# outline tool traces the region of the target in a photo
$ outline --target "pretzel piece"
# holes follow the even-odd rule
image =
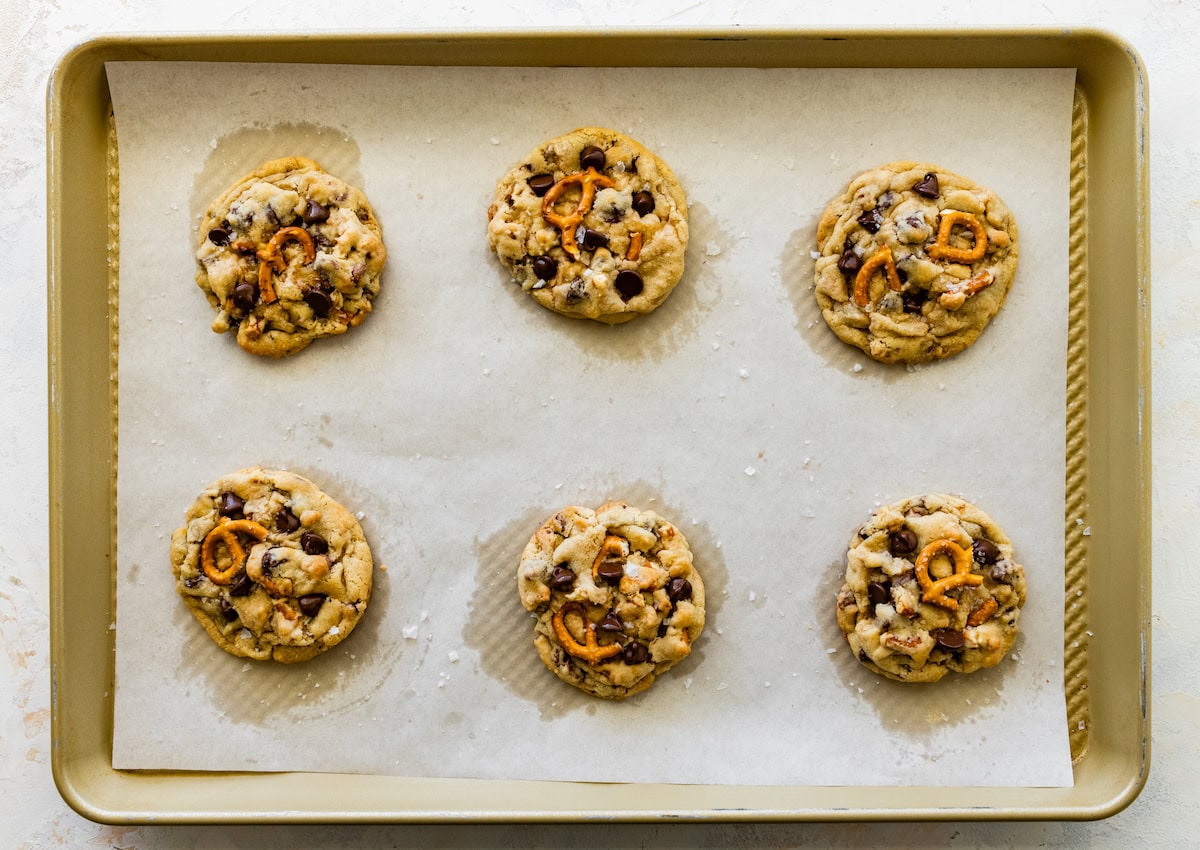
[[[988,240],[985,229],[975,216],[969,213],[957,210],[944,210],[941,215],[937,236],[934,244],[927,249],[928,256],[933,259],[942,259],[965,263],[972,263],[981,259],[987,250]],[[968,249],[953,248],[948,245],[955,225],[961,225],[970,230],[974,237],[974,246]]]
[[[311,237],[303,228],[291,226],[282,228],[274,234],[267,244],[256,251],[260,261],[259,270],[259,288],[262,301],[268,304],[278,300],[272,281],[273,273],[285,271],[286,265],[282,256],[282,246],[291,240],[298,243],[303,247],[305,264],[311,264],[315,258],[315,246]]]
[[[981,605],[972,611],[966,622],[966,626],[970,628],[976,627],[983,624],[994,614],[998,607],[994,598],[989,598]]]
[[[201,546],[201,567],[207,578],[215,584],[224,586],[230,583],[247,559],[247,554],[238,537],[238,533],[244,533],[261,542],[267,535],[267,529],[258,523],[248,519],[226,520],[211,530],[205,537]],[[231,565],[223,571],[217,567],[215,556],[216,545],[224,543],[230,556]]]
[[[885,245],[862,264],[855,277],[853,297],[856,304],[861,308],[867,307],[870,302],[869,291],[870,280],[877,271],[882,267],[889,286],[893,291],[899,291],[903,288],[889,247]]]
[[[625,258],[632,261],[636,261],[640,255],[643,245],[643,235],[641,231],[636,231],[630,234],[630,243]]]
[[[596,634],[596,626],[587,617],[582,604],[578,602],[568,602],[552,615],[552,627],[561,646],[571,655],[593,665],[617,655],[621,652],[621,646],[615,643],[608,646],[600,646]],[[565,620],[567,613],[577,613],[583,622],[585,630],[584,644],[580,644],[571,634],[566,625]]]
[[[939,296],[938,303],[945,309],[951,311],[959,309],[968,297],[991,285],[995,279],[994,275],[988,270],[984,270],[974,277],[948,289]]]
[[[584,216],[592,207],[597,186],[607,188],[615,185],[611,179],[600,173],[590,166],[585,171],[565,176],[553,185],[543,197],[542,214],[544,219],[560,229],[562,248],[572,259],[579,260],[580,252],[575,237],[575,229],[583,220]],[[581,196],[574,211],[565,216],[558,214],[554,209],[554,204],[570,185],[579,184],[581,188]]]
[[[964,549],[951,539],[943,538],[931,542],[922,549],[916,561],[916,573],[918,581],[923,591],[921,599],[949,611],[955,611],[959,608],[957,600],[945,596],[945,592],[964,586],[976,587],[983,584],[983,577],[972,573],[973,556],[970,551]],[[948,577],[935,580],[929,575],[929,568],[933,559],[942,554],[947,555],[953,562],[956,571]]]

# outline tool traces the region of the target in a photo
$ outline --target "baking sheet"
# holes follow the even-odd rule
[[[131,63],[108,66],[121,151],[121,291],[117,676],[113,758],[116,768],[373,772],[425,776],[765,784],[1070,785],[1062,685],[1062,549],[1068,149],[1073,71],[362,68]],[[1005,309],[973,348],[947,362],[907,371],[880,367],[832,338],[812,304],[810,251],[819,210],[857,171],[897,157],[930,160],[996,188],[1021,222],[1022,265]],[[196,493],[219,474],[254,462],[297,469],[358,512],[383,570],[368,615],[353,637],[327,656],[293,669],[246,663],[215,648],[174,596],[165,543]],[[522,297],[485,249],[482,219],[496,179],[540,140],[588,123],[614,125],[659,151],[679,174],[691,201],[693,237],[685,283],[657,313],[622,328],[597,327],[553,316]],[[191,280],[194,216],[214,193],[268,157],[305,153],[365,188],[383,225],[391,257],[377,311],[363,327],[281,363],[256,361],[207,329],[212,313]],[[710,591],[709,625],[692,656],[642,696],[623,704],[600,703],[559,683],[537,662],[515,590],[515,559],[537,523],[566,503],[598,504],[615,496],[655,507],[687,533]],[[895,685],[860,671],[832,621],[845,541],[876,504],[930,489],[960,493],[986,509],[1010,532],[1031,579],[1021,641],[1002,667],[926,689]],[[915,92],[1004,91],[1003,102],[956,103],[953,126],[887,103],[899,86]]]

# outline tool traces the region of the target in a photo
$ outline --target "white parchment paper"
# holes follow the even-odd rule
[[[119,560],[114,765],[119,768],[371,772],[420,776],[757,784],[1061,786],[1072,783],[1062,682],[1064,445],[1070,70],[810,70],[329,67],[147,63],[109,65],[120,152]],[[1006,306],[974,347],[948,361],[909,369],[883,367],[836,340],[821,321],[810,290],[816,221],[825,204],[859,171],[894,159],[927,160],[998,190],[1019,220],[1022,260]],[[521,294],[485,247],[485,213],[497,178],[542,140],[590,123],[626,131],[666,158],[690,196],[692,236],[684,282],[656,313],[615,329],[555,316]],[[305,473],[361,517],[379,566],[374,598],[358,630],[332,653],[296,667],[242,661],[216,648],[174,594],[167,542],[198,492],[221,474],[256,463]],[[213,313],[192,279],[197,215],[216,193],[268,158],[308,155],[365,190],[382,224],[390,257],[376,311],[364,325],[279,363],[255,358],[208,329]],[[692,655],[642,695],[621,704],[595,700],[556,680],[537,660],[514,580],[520,550],[537,525],[566,503],[595,506],[615,497],[658,510],[687,534],[708,589],[708,625]],[[852,657],[833,620],[847,540],[877,505],[929,490],[957,493],[986,509],[1011,536],[1031,588],[1016,649],[1000,667],[928,686],[900,685],[869,674]]]

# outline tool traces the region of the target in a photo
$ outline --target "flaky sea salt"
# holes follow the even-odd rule
[[[756,474],[756,470],[753,466],[748,466],[744,471],[747,476],[752,477]]]
[[[416,640],[418,633],[418,627],[415,625],[409,625],[402,628],[402,636],[407,640]]]

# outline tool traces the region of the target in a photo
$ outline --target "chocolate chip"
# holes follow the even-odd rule
[[[327,221],[329,214],[328,209],[314,200],[310,199],[307,204],[302,214],[303,221],[308,224],[313,224]]]
[[[906,529],[903,529],[893,532],[889,536],[889,552],[894,556],[899,556],[910,554],[916,550],[918,539],[913,531]]]
[[[926,290],[916,289],[902,293],[903,308],[905,312],[919,314],[928,297]]]
[[[315,533],[310,532],[306,532],[301,535],[300,541],[301,547],[306,554],[313,555],[319,555],[326,554],[328,550],[328,542],[321,536]]]
[[[877,203],[877,209],[885,210],[890,208],[895,201],[895,194],[890,191],[886,191],[879,199]]]
[[[552,257],[542,255],[534,258],[532,262],[532,268],[535,275],[538,279],[545,281],[551,280],[556,277],[558,264]]]
[[[565,302],[569,305],[574,305],[580,303],[588,297],[587,284],[582,278],[577,278],[571,281],[564,296]]]
[[[235,307],[244,312],[249,312],[253,309],[259,294],[258,287],[254,284],[246,282],[241,282],[235,286],[232,294],[231,299]]]
[[[221,227],[210,230],[207,237],[209,241],[218,246],[224,246],[228,244],[232,235],[228,229]]]
[[[878,209],[873,209],[862,214],[857,218],[857,222],[870,233],[874,234],[879,230],[883,223],[883,219],[882,215]]]
[[[552,589],[559,590],[564,590],[572,587],[576,578],[575,573],[570,569],[564,565],[559,565],[554,568],[549,581],[549,585]]]
[[[283,533],[289,533],[297,530],[300,526],[300,521],[291,510],[288,506],[284,506],[276,516],[275,523],[276,530]]]
[[[914,505],[908,509],[907,514],[917,516],[925,516],[929,515],[929,510],[922,505]]]
[[[644,216],[654,212],[655,206],[654,196],[648,191],[644,191],[633,192],[632,199],[632,207],[639,216]]]
[[[668,598],[674,602],[691,598],[692,593],[692,586],[688,580],[681,578],[674,578],[667,584],[667,590]]]
[[[996,545],[990,541],[985,539],[979,539],[974,541],[972,545],[973,557],[975,563],[982,565],[989,565],[994,563],[999,559],[1001,555],[1000,551]]]
[[[870,657],[864,650],[860,649],[858,653],[858,658],[861,662],[866,663],[870,663],[871,661]]]
[[[624,575],[624,562],[620,560],[605,559],[600,562],[596,569],[597,575],[601,580],[611,584],[617,584]]]
[[[906,283],[908,279],[908,275],[906,271],[901,268],[897,268],[897,276],[901,283]]]
[[[923,179],[913,186],[913,191],[926,198],[935,199],[939,197],[940,191],[939,182],[935,173],[931,172],[925,174]]]
[[[599,631],[613,633],[619,633],[623,631],[624,627],[623,623],[611,610],[606,616],[597,623],[596,627]]]
[[[608,237],[597,231],[586,228],[583,228],[582,238],[580,239],[580,243],[584,250],[594,251],[602,247],[608,247],[609,241]]]
[[[329,294],[323,290],[318,288],[312,288],[307,290],[303,294],[303,299],[313,312],[319,318],[326,318],[332,308],[332,300]]]
[[[870,582],[868,585],[868,600],[874,605],[884,604],[890,601],[890,590],[888,584],[881,582]]]
[[[555,181],[552,175],[543,173],[532,176],[527,181],[530,188],[536,196],[541,197],[545,195],[550,188],[554,185]]]
[[[193,589],[199,585],[202,579],[200,575],[189,577],[183,580],[184,586],[188,588]]]
[[[962,631],[948,628],[938,628],[930,631],[930,635],[939,647],[950,650],[958,650],[963,648],[965,644],[965,637]]]
[[[641,277],[637,272],[630,270],[620,271],[616,277],[615,284],[618,293],[624,302],[627,302],[641,293],[644,288],[644,283]]]
[[[662,637],[666,635],[668,630],[668,626],[665,621],[660,623],[656,631],[656,635],[659,637]]]
[[[253,588],[253,582],[243,570],[230,587],[230,595],[236,597],[243,597],[249,595]]]
[[[274,553],[274,549],[268,549],[262,556],[260,560],[262,569],[265,573],[269,573],[277,561]]]
[[[316,615],[324,603],[326,596],[322,594],[308,594],[298,598],[298,605],[301,612],[307,616],[312,617]]]
[[[606,156],[603,150],[598,147],[593,145],[584,147],[580,154],[580,165],[582,169],[593,168],[599,171],[604,168],[606,161]]]
[[[622,648],[621,657],[624,662],[631,665],[647,663],[650,659],[650,653],[646,646],[639,642],[635,641],[631,641]]]
[[[220,494],[218,506],[218,511],[219,515],[233,518],[240,518],[243,514],[245,501],[230,491],[225,491]]]
[[[855,273],[860,269],[862,264],[861,260],[851,247],[847,247],[843,251],[838,261],[838,269],[846,274]]]
[[[222,614],[227,621],[232,621],[238,619],[238,613],[230,603],[222,597],[219,601],[219,607]]]
[[[279,226],[281,222],[275,210],[268,205],[265,209],[266,218],[275,226]]]

